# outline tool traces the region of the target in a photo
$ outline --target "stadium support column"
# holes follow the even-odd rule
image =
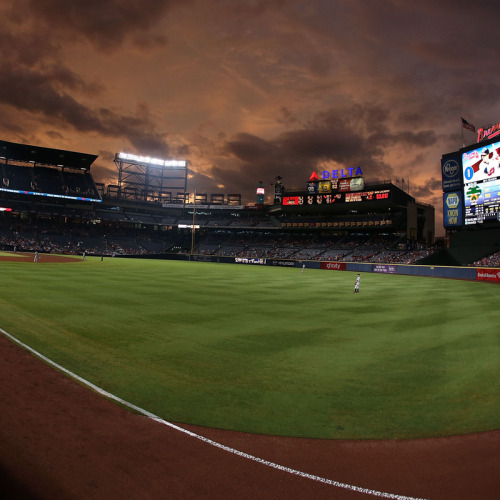
[[[191,231],[191,253],[190,251],[191,257],[194,253],[195,239],[196,217],[196,189],[194,193],[193,206],[193,217]]]

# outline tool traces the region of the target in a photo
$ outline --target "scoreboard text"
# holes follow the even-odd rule
[[[283,206],[315,205],[339,203],[360,202],[368,201],[387,200],[389,199],[390,191],[389,189],[385,190],[378,190],[353,192],[330,194],[311,194],[291,196],[283,196]]]

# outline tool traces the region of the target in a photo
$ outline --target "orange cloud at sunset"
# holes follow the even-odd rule
[[[254,202],[256,186],[261,179],[267,186],[280,174],[285,185],[303,186],[312,171],[328,165],[348,167],[361,166],[366,177],[370,180],[403,178],[410,182],[410,193],[420,201],[436,205],[438,235],[441,224],[440,155],[462,147],[460,115],[480,126],[500,121],[500,108],[496,99],[500,83],[492,54],[500,36],[494,23],[483,23],[485,12],[471,4],[425,0],[418,2],[388,1],[272,0],[157,1],[107,0],[79,2],[60,0],[5,0],[0,7],[2,15],[0,91],[1,139],[100,155],[91,169],[97,182],[116,183],[115,152],[123,151],[150,156],[188,159],[190,166],[189,190],[242,193],[244,200]],[[465,131],[467,144],[475,141],[474,134]]]

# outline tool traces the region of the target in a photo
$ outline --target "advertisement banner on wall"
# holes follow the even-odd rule
[[[372,266],[372,272],[380,273],[397,274],[397,266],[393,265],[376,264]]]
[[[444,227],[463,226],[463,199],[461,191],[443,193],[443,223]]]
[[[234,260],[235,263],[243,264],[262,265],[266,265],[266,259],[260,258],[243,258],[235,257]]]
[[[346,270],[346,263],[332,262],[321,262],[321,269],[334,270]]]
[[[498,268],[483,268],[481,269],[477,269],[476,272],[476,279],[479,280],[491,281],[500,282],[500,269]]]
[[[462,157],[458,152],[453,154],[443,156],[441,160],[442,176],[442,184],[443,192],[447,192],[457,190],[461,190],[463,180],[462,167]]]
[[[267,265],[285,267],[295,267],[295,261],[291,260],[283,260],[267,259],[266,263]]]

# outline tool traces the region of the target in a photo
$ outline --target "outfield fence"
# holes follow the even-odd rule
[[[252,265],[263,265],[279,267],[290,267],[306,269],[317,269],[375,273],[407,275],[442,278],[485,281],[500,283],[500,268],[486,268],[451,266],[442,266],[397,264],[321,261],[298,260],[267,258],[249,258],[229,256],[219,256],[191,254],[157,254],[151,255],[126,256],[128,257],[207,262],[213,262]]]

